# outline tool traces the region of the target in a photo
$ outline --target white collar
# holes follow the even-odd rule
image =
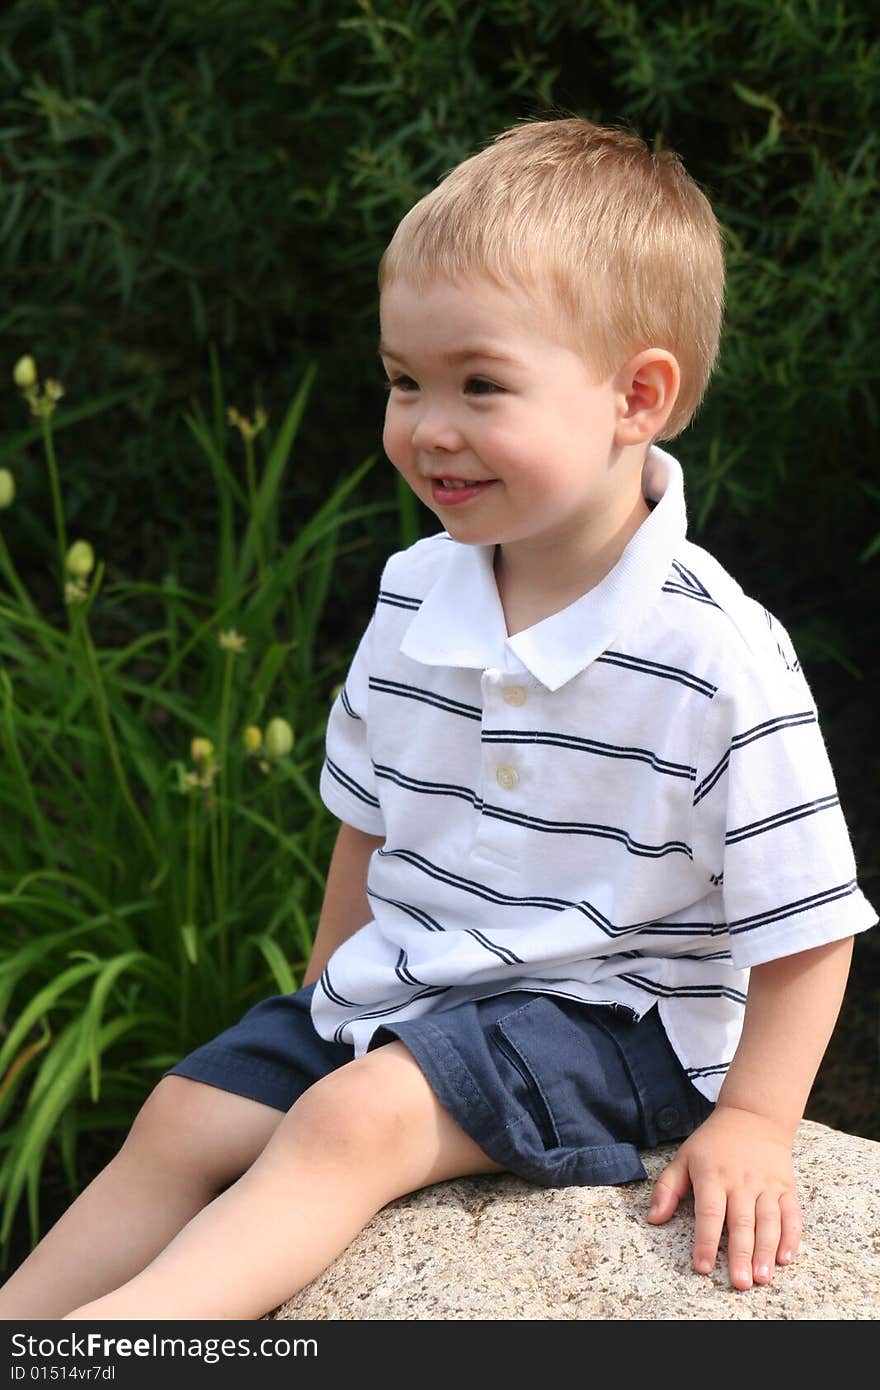
[[[628,543],[616,565],[599,584],[565,608],[509,638],[494,575],[494,546],[468,546],[450,540],[448,562],[421,604],[401,641],[400,652],[424,664],[484,669],[503,666],[505,645],[550,692],[558,689],[585,668],[644,612],[666,582],[674,554],[685,536],[687,527],[682,470],[675,457],[652,445],[647,456],[642,475],[643,494],[658,502]]]

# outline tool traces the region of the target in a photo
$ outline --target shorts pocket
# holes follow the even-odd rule
[[[513,1097],[530,1116],[545,1149],[559,1148],[562,1142],[549,1100],[541,1079],[542,1071],[545,1075],[549,1066],[552,1070],[555,1044],[551,1041],[558,1027],[558,1013],[554,1005],[542,996],[537,996],[497,1021],[491,1029],[489,1038],[496,1051],[499,1074]],[[548,1058],[548,1042],[551,1054]]]

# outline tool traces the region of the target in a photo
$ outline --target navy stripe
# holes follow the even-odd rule
[[[731,740],[731,748],[740,748],[755,740],[776,732],[784,728],[793,727],[806,724],[817,723],[816,710],[807,710],[788,715],[780,716],[764,722],[740,734],[734,736]]]
[[[685,842],[672,841],[656,846],[642,844],[631,837],[628,832],[617,827],[598,824],[547,820],[484,802],[470,789],[459,785],[420,781],[385,765],[374,764],[375,775],[381,780],[389,781],[418,795],[451,796],[466,801],[487,818],[497,819],[512,824],[525,826],[545,834],[574,834],[613,840],[623,845],[629,853],[641,857],[658,858],[670,853],[682,853],[692,858],[692,850]]]
[[[325,765],[330,774],[350,793],[370,806],[378,809],[380,805],[378,798],[370,793],[328,758],[325,758]]]
[[[767,912],[730,922],[728,929],[731,935],[743,933],[774,921],[778,921],[845,898],[857,891],[857,884],[854,878],[846,883],[795,901],[781,905]]]
[[[667,986],[643,977],[622,973],[619,978],[652,995],[665,998],[724,998],[744,1006],[746,1002],[746,993],[716,984],[678,986],[678,987]]]
[[[641,844],[633,839],[628,832],[616,827],[599,824],[553,821],[510,811],[504,808],[484,802],[483,816],[518,825],[522,825],[546,834],[573,834],[612,840],[623,845],[630,854],[640,857],[659,858],[671,853],[682,853],[692,860],[693,856],[691,847],[682,841],[671,841],[655,846]]]
[[[453,796],[466,801],[478,810],[482,810],[483,804],[481,798],[471,789],[463,786],[433,782],[419,781],[391,767],[374,763],[373,768],[377,777],[418,794],[429,795],[444,795]]]
[[[704,923],[700,922],[690,923],[670,923],[650,922],[639,925],[633,929],[646,936],[665,935],[690,935],[696,937],[723,935],[727,930],[727,923]]]
[[[404,608],[414,611],[420,608],[422,600],[411,596],[397,594],[391,591],[379,589],[378,602],[392,606]]]
[[[729,832],[725,835],[725,844],[732,844],[831,808],[839,804],[838,795],[832,794],[808,803],[802,804]]]
[[[540,989],[519,983],[514,987],[516,991],[529,992],[556,997],[593,1007],[604,1009],[611,1008],[617,1013],[624,1013],[628,1015],[635,1021],[640,1017],[639,1012],[629,1005],[613,1000],[604,1001],[586,998],[582,995],[560,989],[552,982],[543,983]],[[601,980],[598,985],[605,984]],[[501,993],[514,991],[498,991]]]
[[[590,903],[585,900],[578,902],[546,896],[516,896],[489,889],[486,885],[451,873],[411,850],[380,848],[377,852],[380,857],[393,857],[402,859],[429,877],[472,895],[500,905],[515,907],[542,907],[559,912],[571,909],[579,912],[610,937],[638,933],[639,927],[615,926]]]
[[[815,711],[802,711],[789,715],[780,716],[762,723],[742,733],[732,737],[728,749],[719,762],[695,789],[694,806],[709,792],[727,769],[731,752],[746,746],[756,740],[776,733],[786,729],[818,722]]]
[[[349,1025],[363,1020],[385,1018],[399,1013],[408,1008],[419,999],[439,996],[449,992],[449,987],[426,987],[411,995],[407,1000],[398,1002],[394,1005],[362,1012],[345,1019],[334,1031],[333,1040],[340,1043],[346,1042],[343,1036],[345,1030]]]
[[[789,659],[788,655],[780,643],[777,642],[777,650],[784,664],[788,670],[794,673],[798,673],[801,669],[799,660],[795,660],[793,664]]]
[[[649,750],[636,747],[607,744],[595,740],[559,734],[549,731],[500,729],[483,731],[481,738],[483,743],[523,743],[559,747],[619,759],[632,760],[644,762],[661,774],[695,780],[696,769],[687,765],[675,763],[661,758]]]
[[[501,947],[494,943],[478,929],[466,929],[466,934],[470,936],[486,949],[493,953],[506,963],[511,964],[525,964],[525,962],[510,949]]]
[[[731,952],[726,950],[721,950],[704,954],[694,953],[686,953],[674,956],[676,961],[683,960],[692,960],[701,962],[714,961],[730,961],[732,958]]]
[[[698,1077],[706,1077],[715,1075],[724,1074],[729,1070],[730,1065],[729,1061],[702,1067],[687,1067],[686,1072],[687,1076],[692,1079]]]
[[[395,968],[395,972],[403,983],[420,986],[424,986],[425,982],[418,980],[407,967],[407,953],[402,947],[399,952],[398,959]]]
[[[730,951],[722,950],[703,954],[699,952],[688,952],[676,953],[674,957],[658,957],[653,950],[634,950],[625,952],[614,952],[605,956],[590,957],[590,959],[606,960],[610,961],[629,958],[634,958],[653,961],[673,959],[677,962],[682,960],[702,963],[717,961],[728,961],[732,959]]]
[[[668,580],[662,587],[662,592],[669,594],[681,595],[697,601],[720,609],[720,605],[708,596],[695,592],[691,588],[681,584],[676,584]]]
[[[518,906],[545,907],[554,911],[564,911],[572,907],[589,906],[574,903],[564,899],[531,895],[518,897],[490,889],[485,885],[442,869],[421,855],[409,850],[380,848],[377,852],[380,857],[391,857],[403,859],[428,876],[493,902]],[[594,909],[588,915],[599,925],[614,932],[609,922]]]
[[[693,801],[694,808],[720,779],[728,767],[730,758],[730,747],[716,766],[698,786],[695,790]]]
[[[441,696],[432,691],[377,677],[369,677],[369,688],[380,692],[420,701],[455,714],[478,721],[482,721],[482,708]]]
[[[691,571],[680,561],[673,559],[672,563],[672,567],[678,574],[684,583],[706,597],[711,598],[709,592],[703,584],[692,571]]]
[[[707,681],[681,669],[650,661],[623,653],[609,651],[595,658],[599,662],[605,662],[648,675],[678,682],[709,698],[713,697],[717,691],[717,687]]]
[[[338,1005],[356,1008],[361,1007],[353,1001],[347,999],[336,991],[332,985],[330,979],[328,966],[325,968],[320,977],[319,983],[323,991],[328,998]]]
[[[426,912],[410,904],[377,893],[368,886],[367,891],[368,897],[377,899],[396,907],[401,911],[410,916],[429,931],[445,931],[445,928]]]
[[[343,686],[340,695],[340,699],[345,712],[353,719],[362,723],[361,716],[356,713],[349,700],[345,686]]]

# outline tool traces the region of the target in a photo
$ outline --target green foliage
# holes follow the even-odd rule
[[[55,0],[12,0],[0,18],[1,117],[5,167],[0,193],[0,263],[17,288],[0,325],[7,361],[32,348],[84,400],[120,390],[127,400],[80,433],[67,506],[74,521],[87,514],[100,539],[121,527],[135,571],[168,561],[197,583],[212,554],[188,525],[196,513],[209,531],[218,520],[195,489],[195,448],[176,433],[177,410],[195,391],[207,343],[217,343],[234,390],[257,381],[259,399],[276,417],[309,360],[320,364],[313,406],[301,436],[311,465],[286,482],[294,499],[310,504],[375,443],[380,404],[375,356],[375,265],[398,217],[449,168],[511,121],[562,109],[635,126],[649,142],[675,147],[712,197],[728,238],[730,274],[727,327],[720,370],[698,422],[681,441],[697,531],[748,557],[765,595],[809,628],[825,584],[845,578],[855,629],[839,641],[858,665],[865,581],[874,582],[880,521],[865,441],[876,428],[878,297],[870,292],[880,249],[877,142],[880,45],[868,0],[668,5],[659,0],[598,0],[561,6],[546,0],[267,0],[148,0],[62,6]],[[13,436],[0,449],[0,464],[21,446]],[[144,428],[124,428],[133,412]]]
[[[57,603],[45,615],[22,579],[0,530],[0,568],[9,590],[0,599],[0,804],[4,826],[0,881],[0,1243],[7,1243],[17,1207],[26,1196],[35,1235],[40,1175],[48,1149],[57,1142],[74,1189],[77,1135],[128,1121],[161,1069],[235,1019],[260,996],[298,988],[319,911],[333,826],[315,790],[331,687],[341,678],[341,659],[324,653],[318,627],[343,529],[376,515],[383,505],[349,506],[350,496],[371,462],[354,471],[313,515],[301,519],[289,544],[278,545],[279,496],[314,373],[306,373],[276,432],[225,407],[219,371],[214,361],[212,410],[195,409],[187,421],[213,473],[221,524],[212,593],[195,594],[170,573],[159,582],[105,583],[105,568],[82,539],[68,547],[63,510],[64,467],[55,456],[54,429],[64,423],[58,386],[38,385],[25,393],[40,424],[57,503]]]

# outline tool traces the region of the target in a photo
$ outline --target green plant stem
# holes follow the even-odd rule
[[[254,540],[259,580],[263,580],[265,572],[265,556],[263,546],[263,539],[257,512],[257,500],[256,475],[253,438],[245,433],[244,438],[246,473],[248,493],[251,513],[251,523],[254,533]]]
[[[28,613],[35,615],[36,609],[25,587],[18,574],[2,534],[0,534],[0,569],[6,577],[11,589],[13,590]]]
[[[90,680],[94,705],[123,800],[143,837],[158,870],[160,857],[158,847],[150,830],[136,803],[127,779],[120,755],[109,712],[100,669],[88,627],[83,615],[77,609],[73,620],[79,636]]]
[[[59,556],[59,573],[62,590],[65,582],[65,559],[67,551],[66,532],[61,494],[58,468],[53,439],[50,415],[48,413],[41,416],[44,449],[48,467]]]
[[[43,863],[47,865],[53,865],[56,857],[48,831],[45,818],[38,805],[30,778],[20,751],[16,729],[14,695],[12,683],[7,673],[0,669],[0,684],[4,697],[4,716],[6,753],[9,763],[17,775],[23,798],[39,842]]]
[[[20,603],[23,610],[32,620],[31,628],[38,643],[49,661],[53,661],[57,655],[52,642],[47,636],[47,627],[41,619],[37,609],[17,571],[2,534],[0,534],[0,569]]]
[[[230,751],[229,742],[229,731],[233,665],[236,654],[230,650],[226,654],[221,701],[219,734],[220,762],[218,777],[219,862],[216,867],[216,888],[217,912],[220,935],[220,955],[221,967],[225,981],[228,959],[228,950],[226,908],[226,889],[228,870],[229,835],[228,768]]]
[[[187,845],[185,902],[184,924],[190,926],[195,930],[196,920],[197,885],[196,862],[196,815],[197,803],[196,792],[191,790],[188,798],[186,839]],[[182,1048],[188,1034],[190,1006],[192,963],[188,953],[185,939],[181,936],[181,989],[179,1018],[180,1044]]]
[[[195,924],[196,893],[196,832],[195,813],[196,799],[195,792],[190,792],[187,817],[187,864],[186,903],[184,921],[189,924]]]
[[[209,793],[208,807],[209,811],[209,827],[212,871],[215,893],[215,911],[220,927],[220,966],[219,1005],[225,1018],[229,985],[227,969],[225,928],[222,922],[222,881],[223,867],[221,861],[218,824],[218,819]]]

